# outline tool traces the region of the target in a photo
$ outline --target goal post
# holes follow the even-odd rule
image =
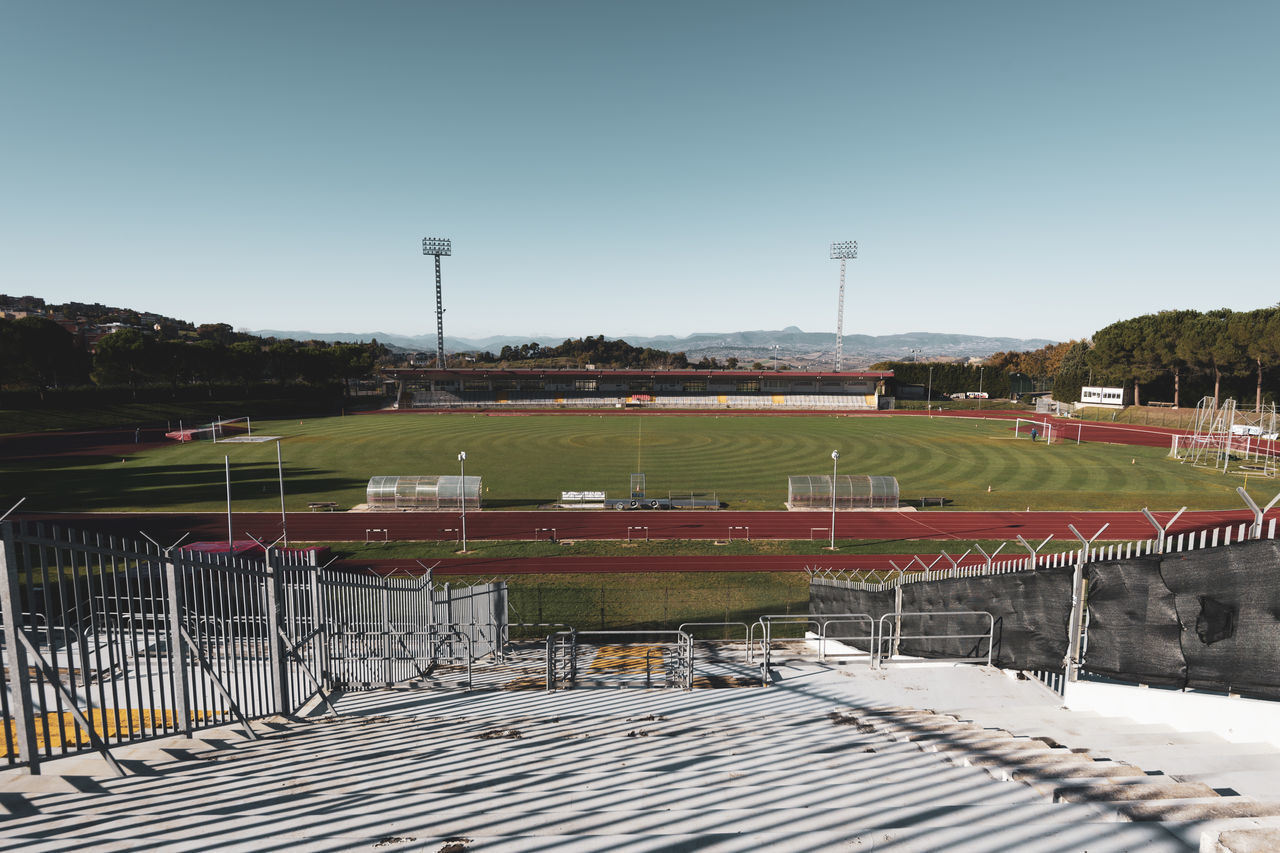
[[[210,424],[208,429],[212,439],[215,443],[219,440],[242,436],[252,436],[251,419],[246,417],[223,419],[219,418]]]
[[[1036,440],[1043,439],[1046,445],[1053,444],[1053,423],[1048,421],[1040,421],[1019,417],[1015,421],[1014,438],[1016,439],[1025,437],[1030,439],[1033,428],[1036,432]]]

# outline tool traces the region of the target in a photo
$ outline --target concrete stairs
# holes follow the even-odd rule
[[[769,688],[706,690],[431,691],[399,689],[338,697],[339,717],[255,722],[260,740],[248,741],[231,728],[129,747],[118,754],[134,775],[110,779],[96,758],[65,759],[47,766],[55,775],[0,774],[0,850],[227,850],[628,851],[891,850],[896,852],[1017,850],[1032,853],[1193,850],[1201,846],[1202,826],[1218,826],[1209,843],[1244,852],[1268,830],[1256,799],[1224,796],[1208,783],[1167,778],[1069,747],[1049,733],[1037,738],[883,700],[894,675],[860,680],[825,667],[796,667]],[[1001,703],[1036,713],[1054,710],[1052,702],[1018,685],[1016,699]]]
[[[863,730],[877,730],[925,751],[944,755],[959,765],[985,767],[994,777],[1023,782],[1055,802],[1091,803],[1107,807],[1117,820],[1163,823],[1204,850],[1247,850],[1276,840],[1280,831],[1280,790],[1268,787],[1272,797],[1259,801],[1228,788],[1216,788],[1187,774],[1174,775],[1144,770],[1128,758],[1144,756],[1156,766],[1198,767],[1206,778],[1216,777],[1225,760],[1237,768],[1241,762],[1265,768],[1272,785],[1280,776],[1280,764],[1274,750],[1263,744],[1231,744],[1212,735],[1179,733],[1165,726],[1139,724],[1121,718],[1108,720],[1093,714],[1077,736],[1090,744],[1088,748],[1068,748],[1052,736],[1020,736],[951,715],[906,708],[880,708],[848,713],[845,720]],[[1024,724],[1028,732],[1053,729],[1046,715],[1037,722]],[[1096,756],[1118,749],[1128,754],[1124,762]]]

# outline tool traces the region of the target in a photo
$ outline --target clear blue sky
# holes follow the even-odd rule
[[[455,255],[443,261],[447,335],[616,336],[780,328],[834,331],[839,264],[827,257],[831,240],[858,239],[861,257],[850,264],[846,334],[927,331],[1066,339],[1088,335],[1114,320],[1165,308],[1257,308],[1280,299],[1280,49],[1280,2],[483,2],[0,2],[0,292],[115,304],[243,328],[434,334],[434,277],[421,237],[452,237]]]

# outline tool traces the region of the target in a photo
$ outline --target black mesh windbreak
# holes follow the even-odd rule
[[[810,598],[809,611],[811,616],[856,613],[865,613],[877,620],[882,614],[894,611],[895,594],[892,590],[876,592],[864,591],[831,585],[820,580],[813,580],[810,584]],[[864,625],[838,624],[830,627],[829,636],[836,638],[865,637],[868,632]]]
[[[903,585],[902,612],[988,611],[994,618],[993,663],[1003,668],[1061,671],[1068,644],[1067,629],[1070,614],[1072,569],[1054,568],[1019,573],[973,577]],[[903,654],[924,657],[985,657],[985,639],[902,640],[898,650]],[[917,634],[975,634],[987,630],[986,617],[904,617],[901,633],[904,637]]]
[[[1159,556],[1094,563],[1088,566],[1087,602],[1089,613],[1087,648],[1083,664],[1086,671],[1127,681],[1183,687],[1186,681],[1186,668],[1180,646],[1181,631],[1173,595],[1167,588],[1162,577]]]
[[[893,589],[882,592],[871,592],[832,585],[832,581],[809,580],[809,616],[830,616],[834,613],[867,613],[873,621],[835,621],[827,626],[827,637],[834,639],[867,640],[872,633],[874,621],[884,613],[893,613]]]
[[[1185,664],[1186,687],[1219,690],[1265,698],[1280,698],[1280,544],[1274,541],[1258,541],[1165,556],[1160,571],[1174,599],[1181,632],[1181,649]]]

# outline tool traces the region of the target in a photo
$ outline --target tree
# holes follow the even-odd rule
[[[1177,352],[1190,367],[1213,377],[1215,408],[1219,403],[1222,375],[1239,371],[1245,360],[1243,349],[1230,337],[1228,324],[1231,311],[1227,309],[1219,309],[1196,316],[1184,325]]]
[[[1180,342],[1186,331],[1187,326],[1199,316],[1198,312],[1190,310],[1161,311],[1155,317],[1155,335],[1152,346],[1156,361],[1173,376],[1173,404],[1175,408],[1180,406],[1181,378],[1188,365],[1186,358],[1180,347]]]
[[[1055,374],[1052,386],[1052,398],[1060,402],[1079,402],[1081,387],[1089,381],[1089,360],[1090,344],[1085,341],[1074,341],[1063,357],[1059,369]]]
[[[93,378],[96,384],[127,384],[136,399],[138,383],[148,375],[151,354],[147,338],[137,329],[123,328],[101,338],[98,342],[94,362]]]
[[[1119,321],[1103,328],[1094,335],[1090,358],[1092,366],[1101,374],[1113,381],[1122,383],[1133,382],[1134,405],[1141,405],[1141,384],[1155,378],[1161,372],[1154,344],[1156,329],[1153,314]]]
[[[1255,311],[1232,313],[1227,320],[1228,334],[1232,343],[1256,369],[1255,411],[1261,411],[1264,368],[1269,367],[1280,361],[1280,310],[1274,307]]]
[[[37,388],[42,397],[45,390],[85,381],[87,377],[87,357],[77,346],[75,338],[59,324],[41,316],[28,316],[11,321],[3,321],[0,329],[0,383]]]

